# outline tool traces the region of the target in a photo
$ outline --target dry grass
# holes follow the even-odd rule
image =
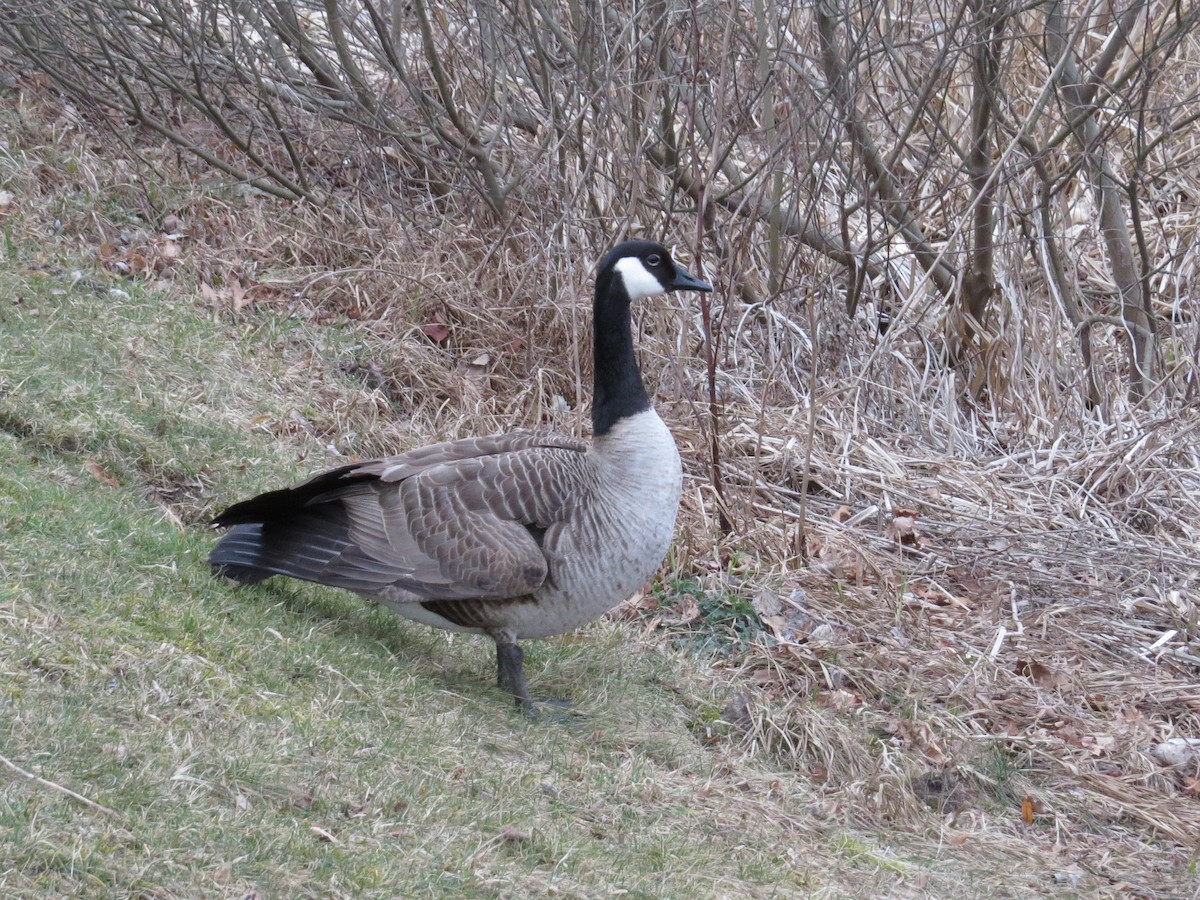
[[[329,893],[354,893],[335,879],[344,854],[388,874],[394,828],[433,871],[447,865],[481,897],[564,889],[587,897],[607,890],[604,860],[681,857],[661,883],[636,872],[646,894],[763,892],[792,893],[999,896],[1046,892],[1197,896],[1198,764],[1166,768],[1147,752],[1167,737],[1200,737],[1200,688],[1196,601],[1200,481],[1194,413],[1155,419],[1124,409],[1107,425],[1030,398],[967,404],[953,375],[931,366],[915,329],[886,337],[843,321],[835,303],[751,306],[727,295],[717,317],[725,338],[719,384],[724,420],[719,438],[733,535],[720,535],[708,466],[709,424],[697,314],[680,299],[641,312],[643,365],[683,449],[689,478],[678,543],[661,581],[758,608],[771,633],[727,656],[698,660],[667,648],[677,631],[671,589],[586,634],[584,644],[552,642],[546,676],[570,688],[600,678],[586,712],[604,723],[592,737],[517,728],[480,689],[487,661],[460,641],[446,663],[442,641],[343,607],[284,621],[238,605],[231,626],[215,624],[233,600],[199,583],[191,611],[235,663],[248,653],[238,627],[281,630],[270,659],[238,676],[225,669],[207,690],[210,718],[231,717],[247,734],[226,765],[203,728],[167,751],[148,742],[137,763],[167,779],[147,791],[186,801],[167,823],[184,829],[195,814],[209,840],[260,826],[277,842],[255,859],[262,881],[295,886],[270,860],[285,857],[288,827],[324,827],[341,803],[371,811],[344,816],[334,843],[313,832],[303,868]],[[224,373],[161,395],[173,410],[200,403],[224,442],[286,448],[271,466],[312,470],[334,454],[368,455],[447,436],[542,423],[582,432],[588,385],[586,299],[595,228],[549,251],[524,234],[511,241],[475,232],[402,233],[382,215],[371,225],[165,177],[153,196],[70,115],[40,100],[17,111],[0,167],[0,185],[17,199],[2,215],[12,264],[34,269],[86,257],[113,273],[124,267],[255,342],[193,362]],[[424,724],[419,754],[460,755],[485,770],[490,757],[467,739],[484,721],[504,760],[530,754],[516,770],[469,789],[440,761],[400,772],[394,759],[360,775],[354,724],[406,703],[413,643],[423,678],[470,671],[461,688],[404,717],[404,731]],[[91,640],[62,638],[53,599],[16,593],[4,605],[4,632],[78,658],[63,671],[93,689],[103,678]],[[103,638],[106,656],[125,655],[151,698],[158,668],[203,681],[207,656],[182,649],[177,635],[163,647]],[[171,513],[188,525],[260,479],[201,468]],[[252,686],[273,666],[338,670],[313,693],[287,688],[288,715],[312,716],[300,730],[281,729],[272,693]],[[47,410],[34,435],[42,446],[71,452],[104,428]],[[324,817],[259,812],[288,806],[271,792],[300,779],[329,791]],[[387,812],[405,778],[443,799],[415,823]],[[638,678],[668,678],[669,688],[626,703],[626,642],[639,646]],[[695,855],[714,833],[740,869],[723,881]],[[65,840],[52,818],[70,810],[60,798],[23,845]],[[186,463],[182,448],[158,444],[151,428],[138,449],[147,458]],[[580,850],[572,830],[591,820],[615,844]],[[159,754],[182,767],[197,753],[216,768],[175,781]],[[117,440],[100,461],[120,474],[132,447]],[[247,888],[214,862],[216,892]],[[293,741],[289,764],[263,759],[277,740]],[[50,762],[63,742],[22,736]],[[283,610],[327,603],[302,592],[281,601]],[[447,894],[465,883],[429,878],[419,889]],[[113,628],[120,612],[105,608],[80,617]],[[1043,327],[1014,294],[1010,306],[1028,319],[1016,333]],[[348,674],[337,658],[384,653]],[[506,803],[534,824],[508,824],[497,817]],[[575,853],[583,860],[556,883],[557,861]],[[199,863],[185,857],[169,884],[182,884]],[[269,392],[234,373],[268,371]],[[69,780],[73,767],[36,766],[44,776]],[[356,634],[387,628],[383,651]],[[204,542],[193,535],[175,550],[198,556]],[[119,830],[90,818],[87,825],[115,842]],[[492,818],[473,829],[470,812],[481,804]],[[140,864],[133,850],[116,865],[126,874]],[[324,748],[302,765],[304,739]],[[1026,357],[1008,347],[996,366]],[[125,365],[138,369],[136,336]],[[687,837],[697,819],[714,830]]]

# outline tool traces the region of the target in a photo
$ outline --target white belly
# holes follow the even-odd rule
[[[554,581],[538,593],[538,603],[522,613],[518,633],[524,637],[540,637],[568,632],[597,618],[632,595],[654,575],[665,557],[672,541],[682,486],[682,469],[674,440],[663,421],[651,410],[620,421],[596,448],[606,470],[603,477],[605,490],[576,526],[579,539],[575,553],[565,554],[554,568]]]

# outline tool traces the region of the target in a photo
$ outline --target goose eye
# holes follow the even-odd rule
[[[647,264],[653,267],[660,265],[662,261],[660,256],[657,254],[650,254],[646,259]]]

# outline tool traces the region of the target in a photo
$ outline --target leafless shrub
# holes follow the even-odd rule
[[[652,353],[697,361],[702,387],[674,365],[667,391],[695,412],[694,458],[705,469],[720,530],[749,528],[756,502],[726,497],[723,484],[776,491],[771,505],[801,509],[811,489],[847,490],[835,474],[810,483],[812,457],[823,453],[819,407],[840,400],[837,427],[848,444],[905,433],[961,453],[1005,451],[1069,427],[1087,431],[1181,408],[1194,398],[1199,337],[1191,295],[1196,189],[1178,170],[1195,129],[1187,61],[1193,51],[1195,15],[1143,2],[1102,10],[1053,2],[1030,8],[978,0],[947,8],[894,9],[883,0],[837,5],[655,2],[638,8],[577,2],[441,2],[177,0],[0,3],[0,51],[49,77],[77,106],[133,141],[162,137],[243,185],[309,206],[318,238],[301,251],[302,298],[415,339],[414,321],[447,328],[446,344],[471,359],[500,357],[525,386],[515,397],[526,415],[543,416],[554,394],[582,397],[583,363],[575,352],[538,369],[548,328],[567,332],[576,347],[587,319],[544,300],[586,292],[580,264],[624,232],[676,235],[710,258],[725,292],[695,315],[696,342],[679,323],[648,314]],[[471,342],[485,320],[502,322],[508,336]],[[399,396],[412,376],[381,372],[377,381]],[[462,401],[472,395],[444,385],[440,394]],[[357,222],[335,239],[331,221]]]
[[[1008,412],[1119,414],[1118,385],[1160,406],[1195,382],[1193,314],[1177,288],[1192,267],[1171,217],[1191,203],[1190,193],[1173,190],[1174,148],[1188,146],[1193,91],[1176,59],[1189,47],[1196,18],[1140,1],[1104,12],[1054,2],[1031,8],[974,0],[955,7],[894,10],[882,0],[850,5],[653,3],[637,9],[577,2],[248,2],[239,0],[0,3],[4,50],[47,74],[86,111],[163,136],[235,180],[285,198],[344,205],[347,190],[366,191],[368,219],[385,209],[422,234],[445,233],[454,224],[525,253],[581,245],[590,253],[620,232],[663,233],[683,223],[695,248],[712,251],[740,303],[768,306],[799,322],[808,273],[824,272],[819,295],[842,296],[850,315],[891,324],[873,357],[929,338],[931,354],[918,367],[935,379],[956,366],[966,395]],[[716,363],[724,319],[719,309],[707,356]]]

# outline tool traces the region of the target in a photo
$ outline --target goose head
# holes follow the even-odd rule
[[[642,240],[630,240],[619,244],[611,250],[600,265],[600,278],[606,274],[619,276],[621,286],[629,300],[636,300],[676,290],[691,290],[709,293],[714,289],[709,282],[694,277],[676,263],[667,249],[657,242]]]
[[[618,244],[602,259],[597,273],[594,306],[594,357],[593,434],[598,437],[608,434],[616,424],[652,408],[635,359],[631,328],[631,301],[676,290],[713,291],[710,283],[693,276],[676,263],[667,249],[659,243],[643,240],[631,240]]]

